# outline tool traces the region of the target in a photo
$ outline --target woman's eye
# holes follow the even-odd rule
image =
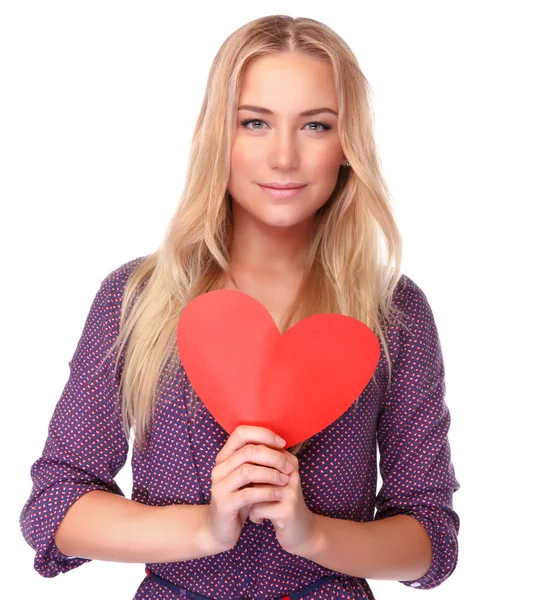
[[[320,132],[326,131],[332,128],[331,127],[331,126],[327,124],[319,122],[312,122],[308,124],[307,125],[307,126],[311,125],[320,126],[323,128],[321,129],[310,129],[311,131]]]
[[[307,124],[307,127],[311,125],[315,125],[317,127],[321,126],[321,128],[310,128],[310,131],[318,132],[320,133],[331,129],[332,127],[330,125],[320,122],[312,122]],[[248,125],[253,124],[267,124],[261,120],[249,119],[251,120],[245,120],[241,122],[242,126],[248,129]],[[261,130],[263,128],[257,126],[249,129],[257,130]]]
[[[259,123],[264,123],[263,121],[259,120],[246,120],[241,123],[241,124],[243,127],[248,128],[247,125],[254,123],[258,124]],[[258,127],[253,128],[256,129],[258,129]]]

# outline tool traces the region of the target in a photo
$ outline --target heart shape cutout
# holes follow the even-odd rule
[[[182,310],[177,327],[177,345],[180,358],[192,386],[216,421],[230,434],[240,423],[269,428],[286,440],[286,447],[290,447],[318,433],[344,413],[362,392],[371,378],[379,362],[380,348],[376,335],[361,321],[344,315],[328,313],[312,315],[300,321],[282,335],[264,305],[243,292],[232,290],[217,290],[197,296]]]

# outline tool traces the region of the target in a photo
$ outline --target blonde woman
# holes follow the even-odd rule
[[[20,515],[21,533],[36,552],[34,567],[43,577],[54,577],[93,559],[146,563],[146,573],[135,599],[187,597],[197,599],[273,598],[374,599],[367,579],[391,579],[422,590],[436,587],[449,577],[457,564],[459,519],[451,504],[458,487],[450,454],[443,360],[434,317],[423,291],[401,272],[401,239],[393,217],[374,142],[369,86],[349,46],[330,28],[316,20],[277,15],[260,18],[241,27],[226,39],[214,59],[192,142],[186,187],[159,250],[121,265],[106,276],[94,300],[70,367],[70,376],[53,416],[42,456],[31,467],[33,490]],[[290,448],[267,428],[242,425],[228,435],[197,397],[183,369],[176,345],[177,319],[189,300],[217,289],[238,289],[263,303],[282,333],[306,316],[317,313],[338,313],[359,319],[377,334],[382,350],[377,370],[361,395],[341,417],[308,440]],[[132,499],[127,499],[113,479],[126,462],[131,426],[134,430]],[[379,448],[382,485],[377,495],[376,439]]]

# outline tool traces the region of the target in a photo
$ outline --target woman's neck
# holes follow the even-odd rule
[[[239,206],[235,204],[233,213],[232,226],[232,237],[230,251],[230,265],[232,273],[235,271],[249,274],[263,279],[277,277],[295,277],[303,273],[305,269],[312,229],[312,219],[287,227],[270,226],[255,219]]]

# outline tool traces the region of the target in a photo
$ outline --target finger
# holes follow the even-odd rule
[[[248,517],[251,521],[259,524],[261,522],[265,519],[271,520],[276,519],[281,517],[281,509],[279,509],[278,503],[272,502],[260,502],[253,505],[248,515]]]
[[[230,483],[233,489],[240,487],[244,483],[248,484],[256,481],[260,483],[277,483],[280,473],[287,475],[293,470],[293,465],[281,451],[266,446],[262,444],[252,444],[248,443],[225,461],[215,466],[212,471],[212,482],[218,482],[232,474],[234,479]]]
[[[283,495],[277,495],[281,494],[282,490],[272,487],[264,487],[254,487],[246,488],[240,491],[234,492],[231,495],[231,509],[238,512],[245,506],[264,503],[271,501],[268,503],[279,503]]]
[[[294,469],[298,467],[299,465],[299,460],[296,456],[285,450],[282,450],[282,452],[291,463],[293,465]]]
[[[239,425],[232,433],[229,437],[223,448],[218,455],[216,465],[227,459],[238,450],[249,443],[255,443],[264,444],[270,447],[279,448],[283,448],[285,444],[280,444],[277,440],[277,436],[274,432],[267,428],[257,426],[245,425]]]
[[[256,484],[260,484],[280,486],[286,485],[289,481],[289,475],[281,472],[274,468],[266,467],[258,464],[244,463],[238,468],[234,470],[230,477],[231,490],[242,489],[242,487],[252,486]]]

